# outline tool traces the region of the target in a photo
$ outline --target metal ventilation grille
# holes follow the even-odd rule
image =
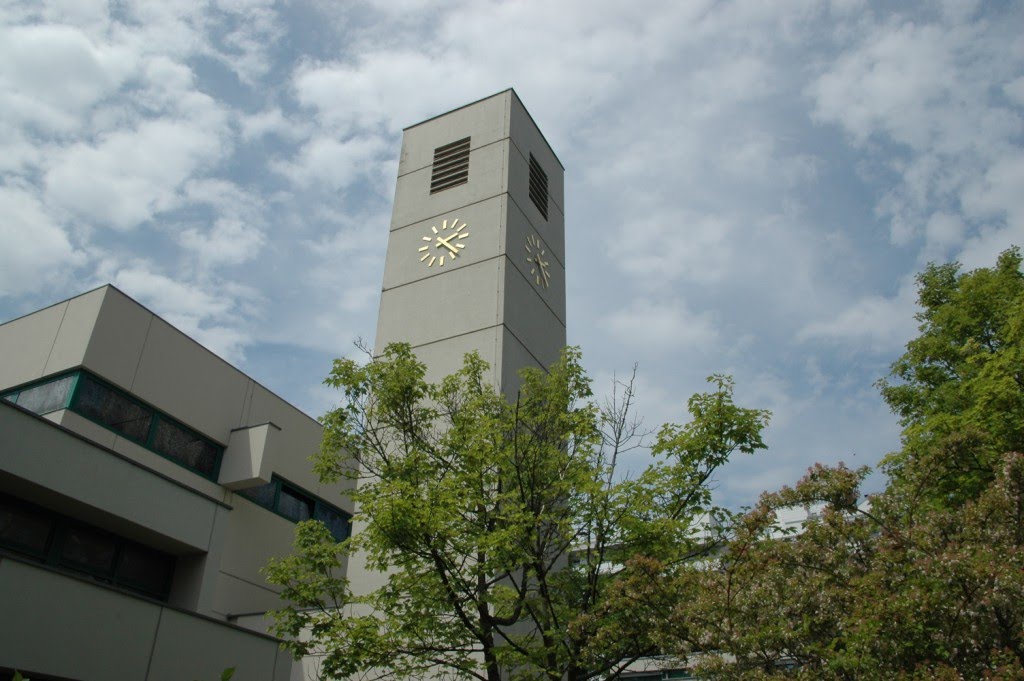
[[[531,152],[529,159],[529,196],[546,221],[548,218],[548,179],[546,174],[534,157]]]
[[[442,146],[435,149],[431,177],[430,193],[433,194],[468,182],[468,173],[470,146],[470,136]]]

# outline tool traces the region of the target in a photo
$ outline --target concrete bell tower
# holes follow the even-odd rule
[[[518,370],[531,366],[546,368],[557,360],[566,341],[563,167],[514,91],[509,89],[405,129],[389,236],[374,353],[379,354],[390,341],[407,341],[428,368],[428,380],[438,380],[461,367],[464,354],[475,349],[491,366],[494,384],[513,400],[518,388]]]

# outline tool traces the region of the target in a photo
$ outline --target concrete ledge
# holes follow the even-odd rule
[[[0,401],[0,451],[4,452],[0,465],[0,486],[17,495],[70,516],[76,517],[124,536],[177,553],[207,552],[216,511],[225,504],[146,468],[117,453],[88,441],[53,423],[8,403]]]
[[[217,679],[225,668],[236,667],[235,678],[258,681],[287,681],[291,672],[292,661],[275,638],[174,608],[7,555],[0,555],[0,602],[5,604],[5,616],[0,619],[0,666],[89,681],[107,681],[111,679],[144,679],[148,681]]]

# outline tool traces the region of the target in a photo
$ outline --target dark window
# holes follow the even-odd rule
[[[336,540],[341,541],[349,537],[349,527],[350,515],[343,511],[321,500],[293,485],[284,482],[275,476],[271,482],[264,485],[239,490],[238,494],[294,522],[313,519],[323,522]]]
[[[8,495],[0,494],[0,547],[29,556],[43,563],[86,575],[105,583],[113,584],[134,592],[164,600],[168,595],[176,563],[175,557]]]
[[[468,182],[468,172],[470,148],[470,136],[442,146],[435,149],[432,167],[430,193],[433,194]]]
[[[74,385],[75,375],[69,375],[36,386],[21,390],[13,401],[20,406],[37,414],[43,414],[67,407],[71,391]]]
[[[259,505],[269,509],[274,509],[278,484],[275,480],[264,485],[239,490],[238,493]]]
[[[278,512],[287,517],[297,522],[307,520],[312,517],[314,503],[312,499],[290,487],[282,485],[279,495],[278,502]]]
[[[48,379],[4,394],[3,398],[36,413],[43,414],[57,409],[66,408],[129,438],[155,452],[212,480],[216,479],[223,452],[223,447],[114,387],[84,371],[78,371],[71,374]]]
[[[72,406],[73,410],[112,429],[140,443],[146,443],[153,415],[152,411],[117,391],[98,381],[88,374],[82,372]]]
[[[76,567],[96,574],[107,575],[113,571],[117,548],[117,541],[112,535],[84,526],[69,526],[64,528],[64,535],[61,543],[60,560],[61,564]]]
[[[324,503],[318,503],[315,509],[314,518],[324,523],[335,538],[340,540],[348,536],[349,528],[349,519],[347,514]]]
[[[157,422],[151,444],[153,450],[189,467],[212,479],[217,471],[219,457],[221,449],[192,431],[164,418],[160,418]]]
[[[174,559],[166,554],[135,543],[127,543],[122,547],[116,572],[116,580],[125,586],[155,595],[166,593],[169,589],[173,575],[175,564]]]
[[[546,174],[534,157],[531,152],[529,156],[529,197],[545,219],[548,220],[548,179]]]
[[[38,514],[18,503],[10,497],[0,496],[0,544],[8,546],[17,550],[27,552],[41,558],[46,554],[49,540],[53,530],[53,520],[48,516]]]

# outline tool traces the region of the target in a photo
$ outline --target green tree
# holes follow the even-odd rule
[[[486,380],[486,363],[470,353],[461,370],[436,385],[425,381],[425,369],[407,345],[396,344],[365,364],[338,359],[326,383],[341,390],[344,404],[324,417],[325,438],[315,466],[323,481],[361,475],[353,496],[366,529],[339,545],[316,523],[299,525],[295,554],[274,562],[266,572],[294,605],[278,612],[276,629],[297,656],[318,651],[326,674],[344,676],[373,669],[398,677],[421,677],[427,669],[453,677],[498,681],[502,669],[516,677],[557,680],[615,677],[631,659],[657,650],[649,628],[634,617],[599,618],[618,583],[634,580],[643,563],[633,555],[674,566],[710,550],[709,542],[692,531],[699,519],[713,513],[708,481],[732,453],[760,450],[768,412],[735,406],[730,378],[712,377],[713,390],[690,398],[690,424],[663,426],[653,443],[654,463],[631,478],[618,471],[620,456],[640,443],[641,427],[632,415],[632,382],[620,384],[604,409],[596,405],[577,350],[569,348],[549,372],[525,371],[517,400],[509,404]],[[359,552],[386,577],[383,587],[359,597],[333,576],[345,557]]]
[[[890,479],[884,492],[859,505],[864,469],[816,466],[794,487],[763,495],[756,507],[733,525],[727,549],[702,565],[651,568],[664,578],[642,592],[644,603],[662,609],[662,648],[687,656],[708,677],[758,679],[782,675],[780,664],[794,662],[800,667],[784,673],[810,679],[1024,678],[1024,454],[1024,281],[1019,250],[1011,249],[1000,255],[995,267],[962,273],[958,264],[928,266],[918,278],[920,334],[893,365],[890,378],[879,383],[882,395],[903,421],[902,449],[883,460]],[[813,505],[823,509],[798,535],[780,537],[774,521],[779,508]]]
[[[1001,253],[995,267],[962,272],[959,264],[930,265],[918,276],[920,336],[908,343],[906,352],[892,365],[892,379],[878,382],[884,399],[901,419],[903,429],[903,449],[887,458],[883,465],[897,488],[923,502],[955,506],[977,496],[993,479],[1004,452],[1024,450],[1024,280],[1019,249],[1013,248]]]

